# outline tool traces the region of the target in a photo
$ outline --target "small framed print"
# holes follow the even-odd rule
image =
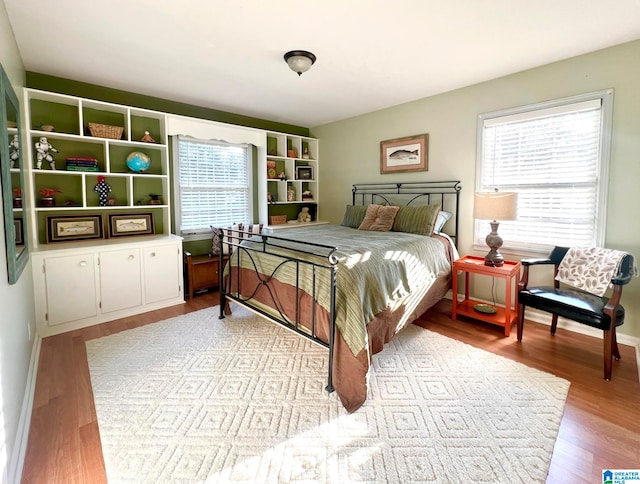
[[[267,178],[270,179],[276,179],[277,177],[277,166],[275,161],[273,160],[267,160]]]
[[[296,179],[299,180],[312,180],[314,179],[313,174],[313,167],[311,166],[297,166],[296,169]]]
[[[126,214],[110,214],[108,226],[109,228],[109,238],[115,237],[139,235],[150,235],[155,233],[154,226],[153,213],[148,213]]]
[[[23,219],[21,218],[14,218],[15,240],[16,245],[19,246],[23,246],[24,244],[23,223]]]
[[[94,215],[70,216],[46,216],[46,229],[47,243],[91,239],[104,239],[102,215],[98,214]]]
[[[380,144],[381,158],[381,163],[380,170],[381,174],[385,174],[401,172],[424,171],[428,171],[428,148],[429,134],[422,134],[413,136],[382,141]]]

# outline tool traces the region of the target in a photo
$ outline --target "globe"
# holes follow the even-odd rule
[[[151,159],[146,153],[134,151],[129,154],[126,159],[126,163],[128,168],[134,172],[141,173],[147,170],[150,166],[151,162]]]

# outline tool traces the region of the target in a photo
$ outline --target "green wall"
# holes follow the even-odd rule
[[[26,76],[26,87],[119,104],[179,115],[209,120],[231,124],[305,136],[310,136],[308,128],[256,118],[178,102],[135,93],[128,92],[111,88],[33,72],[27,71]]]
[[[640,204],[638,185],[640,178],[640,96],[637,91],[640,74],[640,40],[638,40],[471,86],[337,122],[311,128],[311,136],[319,138],[322,149],[320,176],[321,195],[320,218],[338,224],[351,197],[351,184],[361,182],[430,181],[460,179],[462,183],[460,206],[460,230],[458,246],[461,254],[485,255],[486,247],[473,247],[473,206],[475,178],[477,118],[478,114],[610,88],[614,88],[613,131],[607,202],[606,247],[628,251],[640,259],[640,224],[633,214],[633,209]],[[429,167],[427,172],[384,175],[379,174],[379,148],[381,140],[392,139],[429,132]],[[624,290],[623,303],[627,312],[626,322],[618,332],[640,339],[640,279],[635,278]],[[477,296],[490,300],[490,284],[480,283],[472,288]],[[521,255],[504,250],[505,258],[518,259]],[[504,293],[504,289],[495,288],[497,294]]]

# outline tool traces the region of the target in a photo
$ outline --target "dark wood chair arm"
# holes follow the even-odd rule
[[[616,317],[617,312],[621,297],[622,293],[623,285],[614,285],[613,292],[602,312],[608,315],[613,325],[615,325]]]

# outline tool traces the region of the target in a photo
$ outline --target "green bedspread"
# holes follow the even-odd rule
[[[321,225],[287,230],[275,235],[289,239],[312,242],[337,247],[335,254],[338,258],[336,306],[336,325],[354,355],[367,346],[366,325],[375,315],[416,291],[426,291],[438,277],[452,271],[447,249],[441,240],[430,237],[399,232],[369,232],[336,225]],[[275,271],[274,277],[280,281],[295,286],[296,276],[296,264],[290,263],[282,264],[282,259],[271,255],[252,252],[253,262],[242,249],[232,256],[232,264],[236,266],[238,253],[242,268],[254,270],[254,264],[260,273],[269,276]],[[316,269],[316,279],[322,281],[318,286],[315,297],[319,304],[329,312],[330,307],[329,272],[323,269]],[[312,293],[312,268],[305,264],[299,264],[299,287],[308,293]],[[300,258],[321,262],[321,258],[307,255]],[[285,255],[287,250],[278,248],[270,250]],[[245,240],[242,245],[260,245]]]

